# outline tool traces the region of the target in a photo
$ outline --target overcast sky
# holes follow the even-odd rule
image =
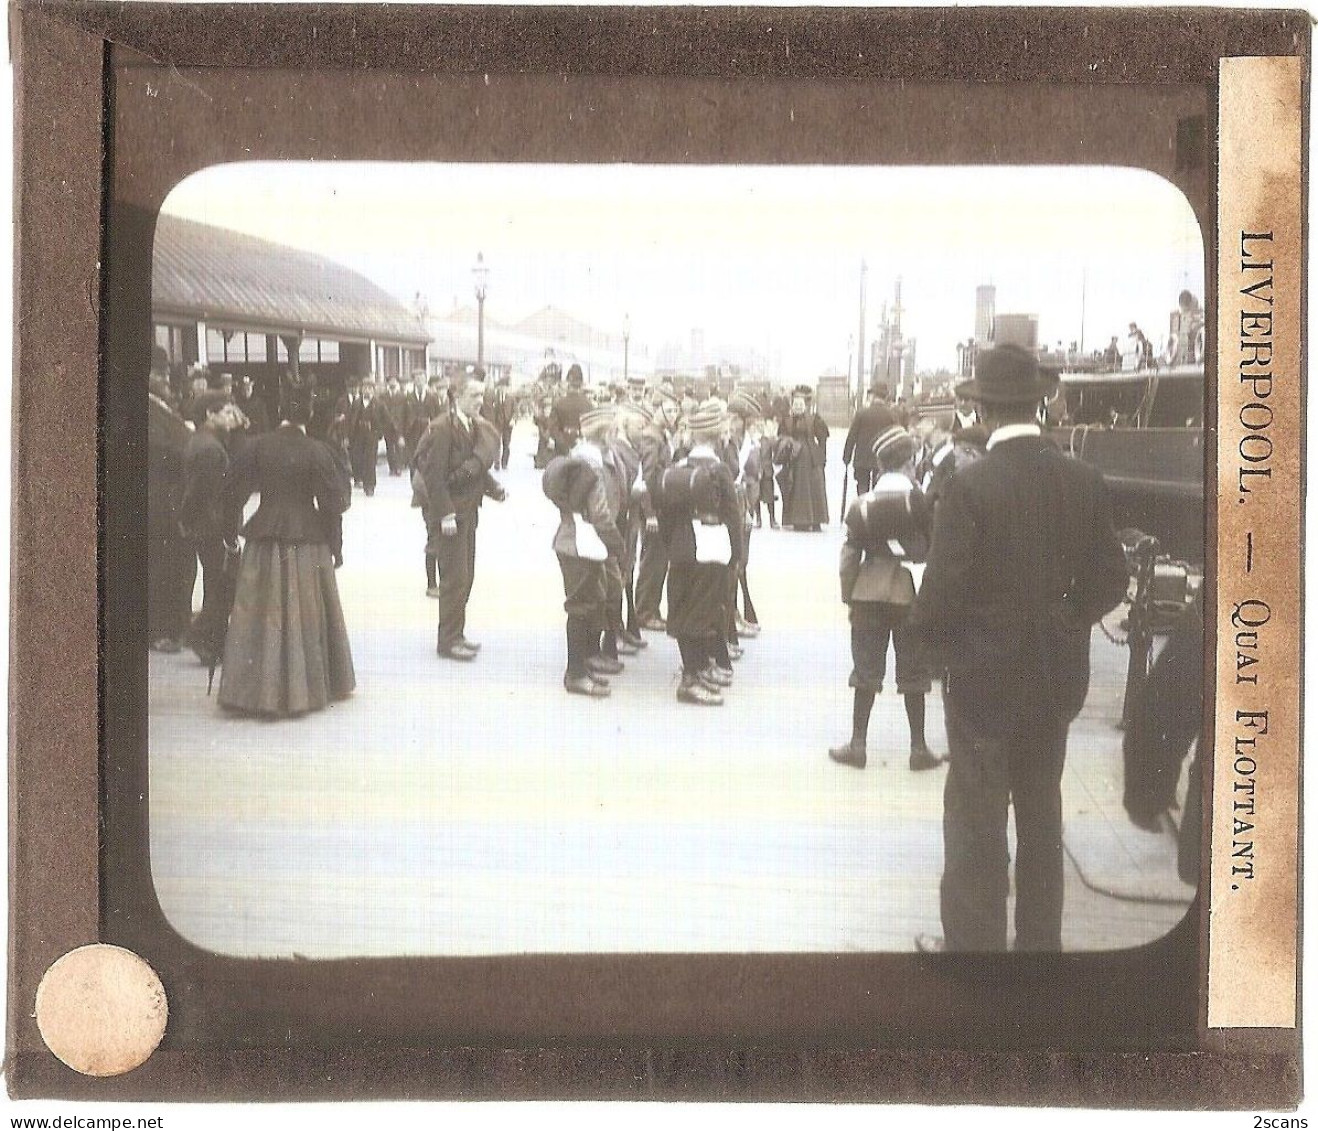
[[[919,368],[955,367],[957,342],[973,335],[976,285],[996,284],[998,313],[1036,313],[1043,342],[1079,340],[1083,297],[1085,349],[1099,348],[1134,319],[1160,344],[1181,288],[1203,297],[1203,237],[1180,190],[1150,173],[1116,168],[920,168],[423,165],[327,163],[248,163],[204,169],[175,188],[164,210],[313,251],[353,267],[405,301],[421,290],[436,313],[473,301],[471,268],[479,250],[489,266],[487,317],[510,323],[550,303],[615,334],[630,314],[633,348],[688,341],[698,327],[710,346],[726,342],[781,353],[786,378],[808,380],[845,366],[858,324],[860,263],[868,263],[866,338],[872,340],[898,275],[902,276],[904,330],[917,339]]]

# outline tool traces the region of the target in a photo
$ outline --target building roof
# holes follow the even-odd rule
[[[363,276],[326,258],[247,235],[161,213],[157,222],[152,271],[152,312],[185,314],[226,327],[292,332],[335,339],[420,344],[429,341],[429,333],[414,312]]]
[[[587,349],[622,349],[622,334],[611,335],[556,307],[549,305],[522,319],[512,327],[515,331],[547,342],[568,346],[578,350]]]

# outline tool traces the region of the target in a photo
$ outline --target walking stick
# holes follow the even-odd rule
[[[848,466],[844,461],[843,466],[843,475],[844,479],[841,506],[839,516],[839,527],[845,530],[845,519],[848,491],[849,485]]]

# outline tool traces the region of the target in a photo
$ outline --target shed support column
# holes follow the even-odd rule
[[[298,333],[278,336],[284,345],[288,355],[288,363],[291,374],[295,380],[300,379],[300,347],[302,335]],[[275,363],[277,369],[277,351],[271,350],[269,354],[271,361]]]

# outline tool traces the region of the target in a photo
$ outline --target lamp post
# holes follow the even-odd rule
[[[629,314],[624,314],[623,334],[624,348],[624,383],[627,382],[629,374],[629,350],[630,328],[630,319]]]
[[[478,252],[473,270],[475,294],[478,305],[478,331],[477,354],[477,367],[483,370],[484,366],[484,343],[483,310],[487,292],[488,268],[483,261],[483,254]]]

